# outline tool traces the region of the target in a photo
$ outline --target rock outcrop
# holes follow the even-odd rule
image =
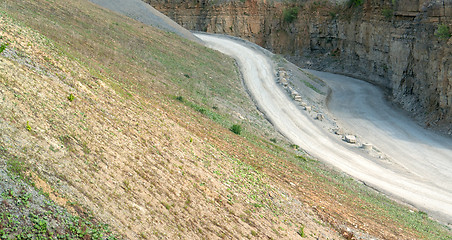
[[[307,1],[300,3],[287,3],[262,0],[249,0],[216,2],[204,0],[197,1],[165,0],[145,0],[186,28],[193,30],[227,34],[238,36],[256,43],[274,52],[283,54],[298,64],[318,69],[346,74],[372,82],[388,90],[388,96],[406,110],[413,113],[416,118],[427,126],[438,127],[452,133],[452,41],[447,33],[441,38],[435,34],[440,25],[451,26],[452,8],[452,1],[424,0],[368,0],[357,6],[337,1]],[[294,17],[286,17],[290,9],[296,9]]]

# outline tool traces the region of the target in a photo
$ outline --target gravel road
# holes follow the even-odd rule
[[[247,88],[260,109],[279,131],[310,154],[379,190],[427,212],[435,218],[448,224],[452,223],[452,146],[450,138],[438,136],[421,128],[405,115],[386,103],[381,92],[371,85],[349,78],[317,72],[312,72],[328,81],[333,91],[329,107],[338,122],[364,140],[376,145],[378,149],[386,154],[387,158],[382,159],[373,157],[361,149],[346,143],[323,127],[307,113],[300,110],[290,98],[275,82],[275,67],[268,55],[252,44],[222,36],[203,34],[195,34],[210,47],[235,58],[240,66]]]

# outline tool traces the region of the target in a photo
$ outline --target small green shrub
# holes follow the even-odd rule
[[[181,96],[177,96],[176,99],[177,100],[181,102],[184,102],[184,98]]]
[[[448,26],[444,24],[440,24],[435,32],[435,36],[442,40],[446,40],[450,38],[451,36],[450,30]]]
[[[29,121],[27,121],[26,125],[26,129],[29,131],[33,130],[32,129],[29,123]]]
[[[277,143],[277,139],[275,138],[270,138],[270,141],[274,143]]]
[[[7,43],[4,43],[0,45],[0,53],[1,53],[5,50],[8,45]]]
[[[385,18],[389,20],[390,19],[393,17],[393,13],[394,13],[393,9],[389,8],[386,8],[382,10],[382,14]]]
[[[300,147],[299,146],[295,144],[291,144],[290,147],[293,149],[298,150]]]
[[[356,7],[361,6],[364,2],[364,0],[349,0],[348,2],[348,6],[351,7]]]
[[[297,232],[302,238],[305,237],[304,228],[303,224],[302,226],[300,226],[299,230]]]
[[[231,131],[236,134],[239,135],[241,134],[242,128],[241,130],[241,125],[239,125],[235,124],[231,126],[230,131]]]
[[[338,12],[330,11],[329,14],[332,20],[336,19],[338,14],[336,13]]]
[[[298,7],[291,7],[293,8],[288,8],[283,11],[283,18],[285,22],[290,23],[291,23],[298,17],[299,9]]]
[[[75,99],[75,97],[72,93],[66,98],[71,102]]]

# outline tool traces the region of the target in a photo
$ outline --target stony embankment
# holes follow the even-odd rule
[[[346,74],[375,83],[388,90],[389,97],[427,126],[441,129],[452,135],[452,49],[447,27],[451,25],[452,3],[422,0],[413,1],[405,0],[366,1],[362,4],[334,3],[326,1],[307,1],[299,3],[287,3],[256,0],[216,2],[210,1],[199,1],[183,2],[176,0],[167,1],[157,0],[144,0],[188,29],[233,35],[247,39],[275,52],[283,54],[302,66]],[[445,30],[442,36],[438,32],[442,25]]]

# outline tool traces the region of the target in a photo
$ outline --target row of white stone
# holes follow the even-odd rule
[[[300,94],[295,90],[291,87],[289,86],[287,78],[289,78],[290,77],[284,69],[285,68],[279,68],[278,70],[278,74],[277,78],[279,83],[289,92],[294,100],[298,102],[302,102],[302,98]]]

